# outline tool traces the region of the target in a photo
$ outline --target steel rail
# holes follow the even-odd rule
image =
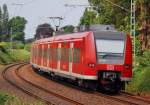
[[[9,79],[8,80],[6,72],[11,68],[18,65],[20,66],[16,68],[18,69],[27,64],[28,63],[15,63],[17,64],[13,64],[9,66],[8,66],[5,68],[4,69],[2,72],[2,75],[5,80],[16,88],[20,90],[30,96],[34,97],[35,99],[39,99],[44,102],[48,105],[52,105],[52,103],[42,98],[37,95],[34,94],[27,90],[22,87],[19,86],[13,82]]]
[[[71,103],[77,105],[84,105],[81,103],[71,99],[64,96],[51,91],[44,88],[40,86],[35,84],[28,80],[22,77],[19,73],[20,68],[19,70],[18,68],[15,72],[18,77],[24,81],[28,83],[34,87],[35,87],[47,93],[51,94],[56,97]]]
[[[125,97],[131,97],[133,99],[142,101],[149,104],[150,105],[150,99],[139,96],[134,95],[130,93],[125,92],[121,92],[120,94]]]
[[[97,95],[101,96],[105,98],[108,98],[112,100],[126,104],[133,105],[139,105],[139,104],[125,100],[118,98],[114,96],[109,95],[98,92],[95,92],[95,95]]]

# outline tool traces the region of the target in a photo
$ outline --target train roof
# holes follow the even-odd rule
[[[57,35],[54,37],[46,38],[35,41],[34,43],[41,43],[45,42],[43,43],[48,42],[56,41],[69,40],[80,40],[90,34],[92,32],[88,31],[90,32],[85,32],[73,33],[61,35]]]
[[[124,40],[126,37],[126,33],[122,32],[112,31],[93,31],[93,32],[95,38],[104,39],[111,39],[114,40],[112,39],[119,40]]]
[[[37,40],[33,43],[37,44],[35,43],[44,43],[56,41],[62,41],[67,40],[65,41],[70,40],[81,40],[85,37],[91,33],[93,33],[95,38],[99,38],[104,39],[102,38],[107,39],[105,38],[112,39],[125,39],[126,34],[122,32],[110,31],[89,31],[87,32],[83,32],[73,33],[61,35],[57,35],[54,37],[46,38],[38,40]]]

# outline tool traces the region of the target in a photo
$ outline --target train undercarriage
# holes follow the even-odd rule
[[[113,92],[117,93],[121,90],[124,90],[125,86],[125,82],[122,82],[120,79],[120,73],[118,72],[111,72],[101,71],[99,72],[98,73],[98,80],[88,80],[76,78],[73,79],[64,77],[56,74],[53,72],[47,72],[52,79],[54,79],[59,78],[59,79],[64,81],[68,81],[79,86],[79,87],[84,88],[90,90],[98,90],[108,92]],[[32,68],[37,71],[39,71],[37,72],[41,74],[45,72],[44,70],[35,68],[35,67]]]
[[[102,72],[98,72],[98,81],[99,87],[98,87],[100,90],[112,92],[118,93],[120,90],[124,90],[125,88],[125,82],[121,81],[120,76],[120,72],[116,72],[106,71],[100,71]]]

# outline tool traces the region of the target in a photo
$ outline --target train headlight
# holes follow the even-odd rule
[[[129,69],[131,66],[132,65],[126,64],[124,65],[125,69]]]
[[[95,66],[95,64],[93,63],[89,63],[88,66],[92,68],[96,67]]]

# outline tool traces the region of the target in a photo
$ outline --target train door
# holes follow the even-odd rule
[[[64,72],[69,72],[69,43],[65,42],[63,44],[62,42],[61,51],[61,58],[60,69]]]
[[[35,45],[32,45],[31,54],[30,62],[33,63],[35,63],[34,54],[35,51],[34,50]]]
[[[57,70],[60,71],[60,66],[61,54],[61,43],[58,43],[57,56]]]
[[[36,64],[38,64],[38,56],[39,58],[38,53],[38,45],[39,44],[35,45],[35,49],[37,49],[33,51],[36,51],[34,53],[34,57],[36,54],[35,63]]]
[[[49,67],[52,71],[53,65],[53,46],[52,48],[53,44],[51,43],[49,43],[49,48],[48,52],[49,58]]]
[[[44,47],[43,50],[43,66],[46,67],[47,65],[47,58],[48,60],[47,54],[48,44],[44,44],[43,47]]]
[[[57,52],[58,44],[57,43],[53,43],[52,46],[52,50],[51,48],[52,54],[52,67],[55,72],[57,69]]]
[[[42,63],[42,44],[39,44],[38,47],[38,65],[41,65]]]
[[[74,44],[73,42],[70,43],[69,54],[69,73],[71,76],[72,72],[72,67],[73,61],[72,60],[73,56],[73,52]]]
[[[73,67],[72,72],[75,74],[83,74],[83,71],[81,67],[82,63],[81,65],[81,52],[83,45],[84,44],[80,41],[78,41],[74,43],[73,54],[73,62],[72,69]]]
[[[47,65],[46,65],[49,69],[50,63],[50,43],[48,43],[47,46],[47,53],[46,51],[47,55]]]

